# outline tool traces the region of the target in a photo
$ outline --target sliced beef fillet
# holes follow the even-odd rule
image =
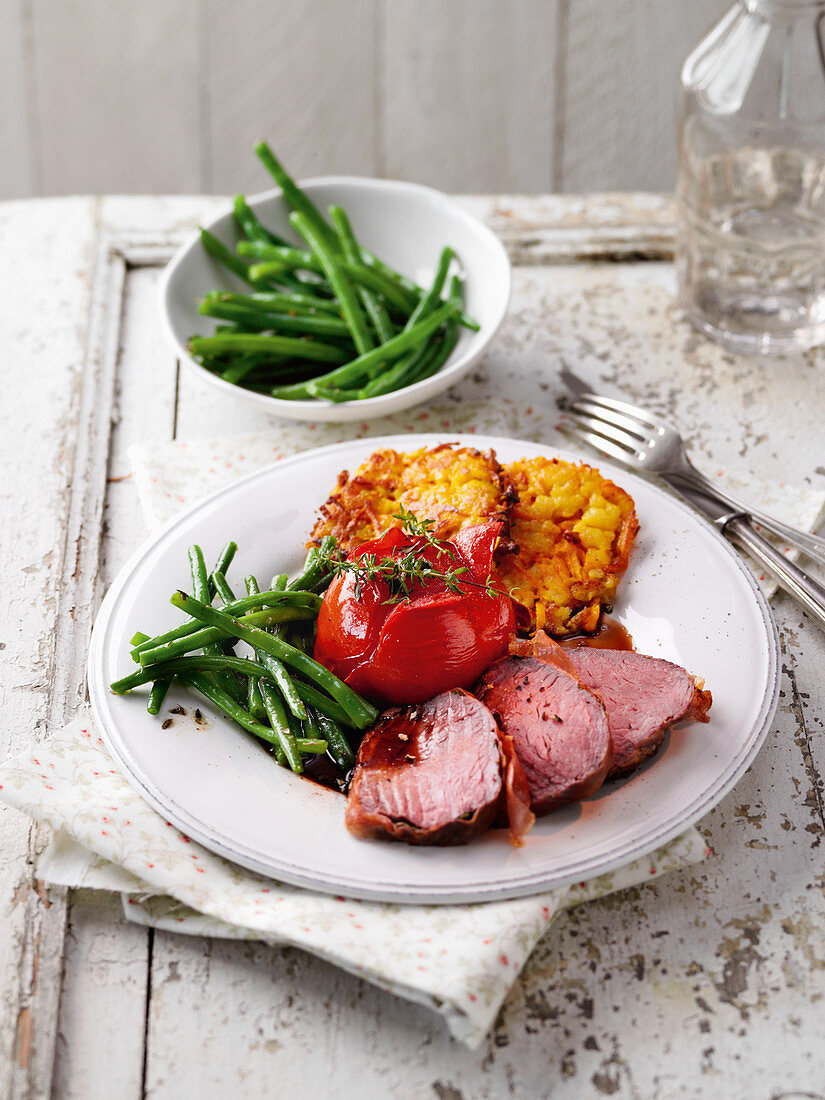
[[[349,791],[345,820],[349,831],[362,838],[396,838],[412,844],[448,845],[465,844],[492,824],[503,798],[502,766],[504,760],[498,728],[489,710],[466,691],[452,691],[411,707],[389,709],[362,739]]]
[[[680,667],[667,661],[633,652],[581,647],[564,651],[582,684],[598,694],[606,710],[613,746],[613,761],[609,773],[610,777],[627,774],[658,749],[668,728],[681,719],[693,719],[705,722],[712,702],[711,693],[698,687],[694,678]]]
[[[563,803],[588,797],[603,783],[611,763],[611,742],[605,710],[598,698],[565,669],[532,657],[508,657],[496,663],[485,673],[476,689],[476,694],[492,711],[505,735],[511,738],[529,786],[532,810],[540,816]]]

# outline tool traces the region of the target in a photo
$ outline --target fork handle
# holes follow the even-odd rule
[[[774,577],[780,586],[796,600],[825,627],[825,587],[789,560],[770,543],[754,530],[749,520],[735,515],[722,525],[722,531],[729,540],[745,551]]]
[[[795,528],[754,508],[710,481],[698,471],[693,470],[689,473],[668,472],[668,479],[682,482],[699,492],[705,493],[713,499],[721,500],[731,506],[735,511],[744,513],[761,526],[771,531],[815,560],[825,565],[825,538]]]

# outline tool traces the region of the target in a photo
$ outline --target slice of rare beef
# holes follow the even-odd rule
[[[712,699],[711,693],[698,687],[694,678],[680,667],[667,661],[633,652],[582,647],[565,650],[582,684],[598,694],[606,709],[613,746],[613,761],[609,773],[610,777],[627,774],[658,749],[668,728],[681,719],[694,719],[707,722]]]
[[[489,710],[470,694],[460,690],[444,693],[418,705],[388,709],[362,739],[349,791],[345,820],[349,831],[362,838],[386,838],[402,840],[412,844],[451,845],[466,843],[492,824],[503,796],[502,766],[503,759],[498,728]]]
[[[564,803],[588,797],[603,783],[611,763],[611,744],[605,710],[598,698],[565,669],[531,657],[508,657],[496,663],[484,673],[475,693],[492,711],[505,735],[510,737],[529,784],[532,811],[541,815]]]

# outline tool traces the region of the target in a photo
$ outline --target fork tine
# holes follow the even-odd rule
[[[587,400],[606,409],[621,413],[654,430],[661,426],[646,410],[628,403],[590,392],[577,395],[577,400]]]
[[[565,407],[569,410],[616,429],[623,430],[640,444],[650,437],[650,431],[645,431],[645,427],[637,419],[633,419],[620,412],[613,410],[608,410],[601,405],[590,401],[584,396],[567,403]]]
[[[588,430],[590,425],[574,415],[570,417],[573,423],[562,422],[558,429],[588,443],[596,449],[616,459],[629,466],[633,466],[633,450],[624,447],[612,439],[595,431]]]

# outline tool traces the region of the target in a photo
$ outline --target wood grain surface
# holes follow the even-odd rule
[[[724,0],[612,0],[385,0],[304,0],[299,5],[282,0],[146,0],[138,5],[98,0],[10,0],[0,7],[0,138],[0,198],[73,193],[221,192],[265,189],[268,179],[250,152],[265,137],[297,176],[343,173],[397,177],[464,192],[637,189],[671,189],[674,179],[673,101],[680,65],[692,46],[728,6]]]
[[[556,922],[531,959],[482,1049],[473,1053],[450,1040],[440,1019],[295,950],[153,932],[127,923],[115,898],[50,890],[35,877],[41,834],[13,810],[0,813],[0,1098],[128,1099],[332,1096],[449,1100],[527,1098],[825,1097],[821,1028],[825,978],[825,880],[822,861],[825,686],[825,637],[782,597],[774,602],[784,644],[783,694],[773,730],[751,770],[701,826],[714,854],[702,865],[573,911]],[[223,199],[53,199],[0,206],[0,245],[16,262],[0,298],[6,357],[6,413],[0,447],[3,464],[0,614],[2,634],[0,754],[22,751],[72,715],[84,697],[84,665],[90,625],[101,596],[144,532],[128,468],[130,443],[278,428],[278,421],[217,396],[179,368],[160,335],[156,296],[159,265],[192,226],[225,206]],[[675,419],[685,428],[698,464],[710,472],[747,473],[825,488],[821,410],[825,401],[825,352],[766,362],[735,358],[692,333],[673,302],[671,204],[655,195],[463,199],[503,234],[517,265],[510,315],[484,362],[444,399],[508,404],[524,436],[562,445],[553,404],[571,373],[602,392],[621,393]]]

